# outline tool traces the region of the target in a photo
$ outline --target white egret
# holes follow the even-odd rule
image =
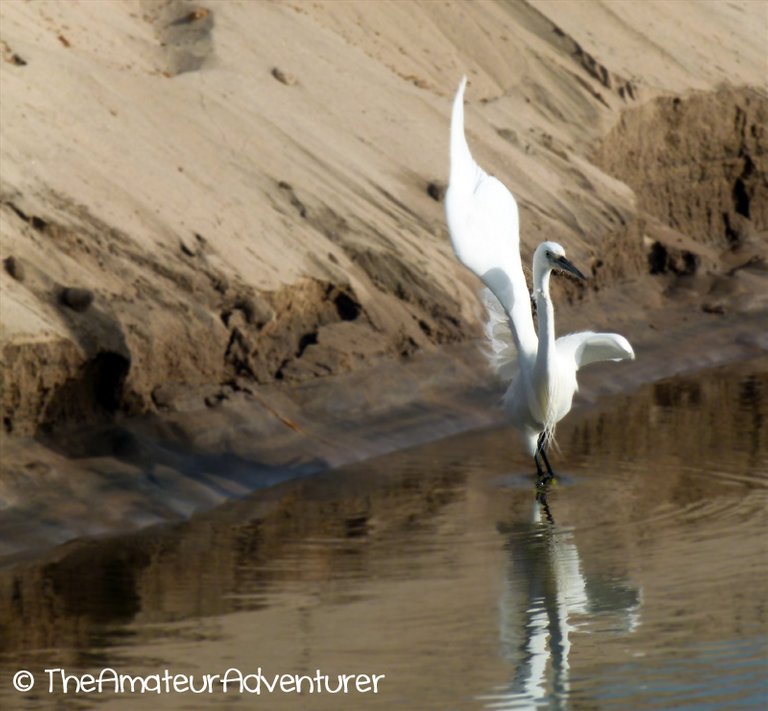
[[[554,242],[542,242],[533,255],[533,284],[538,322],[538,336],[534,324],[530,297],[520,258],[518,208],[513,195],[499,180],[485,173],[473,159],[465,139],[463,99],[466,80],[464,76],[457,91],[452,110],[450,150],[450,176],[446,199],[446,216],[453,247],[460,261],[480,278],[491,293],[485,299],[489,314],[486,330],[492,348],[494,365],[502,378],[511,382],[504,396],[504,407],[534,458],[540,482],[548,482],[554,475],[545,450],[553,441],[556,424],[570,411],[577,386],[577,371],[583,366],[597,361],[634,359],[634,351],[625,337],[611,333],[579,332],[555,339],[554,311],[549,291],[550,276],[553,270],[562,270],[584,280],[584,275],[566,259],[564,247]],[[546,473],[541,467],[540,456],[546,467]]]

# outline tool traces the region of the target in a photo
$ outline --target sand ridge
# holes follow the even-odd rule
[[[607,281],[637,277],[646,269],[640,210],[633,192],[613,178],[623,161],[612,148],[595,164],[590,151],[626,109],[644,104],[660,93],[711,90],[720,83],[760,85],[759,4],[710,4],[704,13],[690,3],[656,4],[651,14],[626,4],[584,3],[222,3],[208,7],[172,0],[110,3],[4,3],[2,257],[27,266],[25,279],[3,278],[4,419],[8,430],[27,433],[63,417],[55,395],[73,379],[90,389],[86,372],[102,353],[117,361],[114,371],[97,373],[126,412],[154,411],[160,384],[223,383],[242,376],[259,383],[300,379],[344,371],[383,356],[401,355],[476,335],[476,285],[454,262],[446,238],[441,204],[426,192],[430,182],[446,180],[447,102],[462,72],[470,75],[468,131],[478,159],[508,182],[521,203],[524,252],[545,236],[562,240],[580,263],[601,261]],[[77,314],[60,299],[64,287],[87,288],[96,296],[92,307]],[[674,43],[672,28],[688,23],[685,43]],[[94,414],[100,404],[82,397],[81,412]],[[759,154],[753,172],[755,185],[765,170]],[[758,115],[764,117],[764,95],[757,93]]]

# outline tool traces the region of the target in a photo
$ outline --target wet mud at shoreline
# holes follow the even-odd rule
[[[13,557],[21,559],[82,536],[114,535],[165,522],[176,522],[262,489],[466,431],[502,424],[505,418],[499,404],[504,385],[493,380],[481,346],[471,343],[400,361],[382,363],[363,371],[311,381],[304,384],[234,392],[213,408],[201,403],[194,390],[187,395],[182,406],[160,418],[125,418],[96,427],[72,427],[42,439],[0,437],[5,475],[0,482],[0,566]],[[638,358],[633,362],[584,369],[579,375],[580,389],[574,404],[579,409],[610,395],[632,392],[647,383],[759,357],[768,352],[765,309],[756,309],[731,318],[694,311],[697,291],[691,296],[680,290],[675,308],[656,313],[650,321],[634,321],[620,314],[631,295],[615,299],[610,324],[631,340]],[[570,328],[593,327],[588,314],[576,314],[560,319]],[[762,277],[754,300],[760,301],[766,271],[756,270]]]
[[[660,708],[704,698],[714,709],[761,705],[765,700],[767,546],[764,535],[768,500],[768,360],[762,358],[647,385],[632,394],[607,397],[565,421],[559,432],[561,482],[548,493],[546,510],[535,502],[529,463],[521,454],[513,431],[503,427],[475,431],[278,486],[172,526],[156,527],[129,536],[75,541],[29,561],[0,569],[0,701],[19,701],[6,683],[9,669],[60,667],[79,673],[113,667],[130,674],[153,674],[166,668],[187,673],[223,673],[228,666],[273,673],[386,673],[379,695],[311,696],[311,708],[516,708],[545,707]],[[205,698],[210,705],[252,706],[255,699],[232,693]],[[107,694],[88,696],[89,703],[129,708],[134,699]],[[154,698],[159,708],[188,708],[195,699],[171,694]],[[47,708],[53,698],[38,690],[25,696],[25,708]],[[273,694],[266,700],[270,708],[296,708],[297,696]]]

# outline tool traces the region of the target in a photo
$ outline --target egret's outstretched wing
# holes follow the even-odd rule
[[[491,365],[499,378],[505,381],[511,381],[517,373],[517,353],[509,323],[509,317],[498,300],[489,289],[484,289],[482,293],[482,299],[488,315],[488,319],[484,328],[489,347],[488,356]]]
[[[497,298],[508,315],[516,345],[527,356],[534,357],[538,343],[531,314],[530,297],[521,264],[519,246],[519,225],[517,204],[509,190],[498,180],[484,172],[472,158],[464,133],[463,95],[466,83],[465,77],[460,85],[453,104],[451,127],[451,163],[449,187],[446,196],[446,215],[453,247],[460,261],[479,277]]]
[[[579,332],[557,338],[556,347],[559,356],[573,359],[577,369],[594,362],[605,361],[618,361],[628,359],[634,359],[635,355],[632,347],[625,337],[614,333]]]

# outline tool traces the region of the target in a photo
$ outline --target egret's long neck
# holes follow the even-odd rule
[[[554,311],[549,292],[549,283],[551,272],[550,268],[539,268],[535,264],[534,271],[534,291],[537,309],[538,325],[538,349],[536,361],[536,369],[543,378],[552,371],[548,365],[555,352],[555,334]]]

